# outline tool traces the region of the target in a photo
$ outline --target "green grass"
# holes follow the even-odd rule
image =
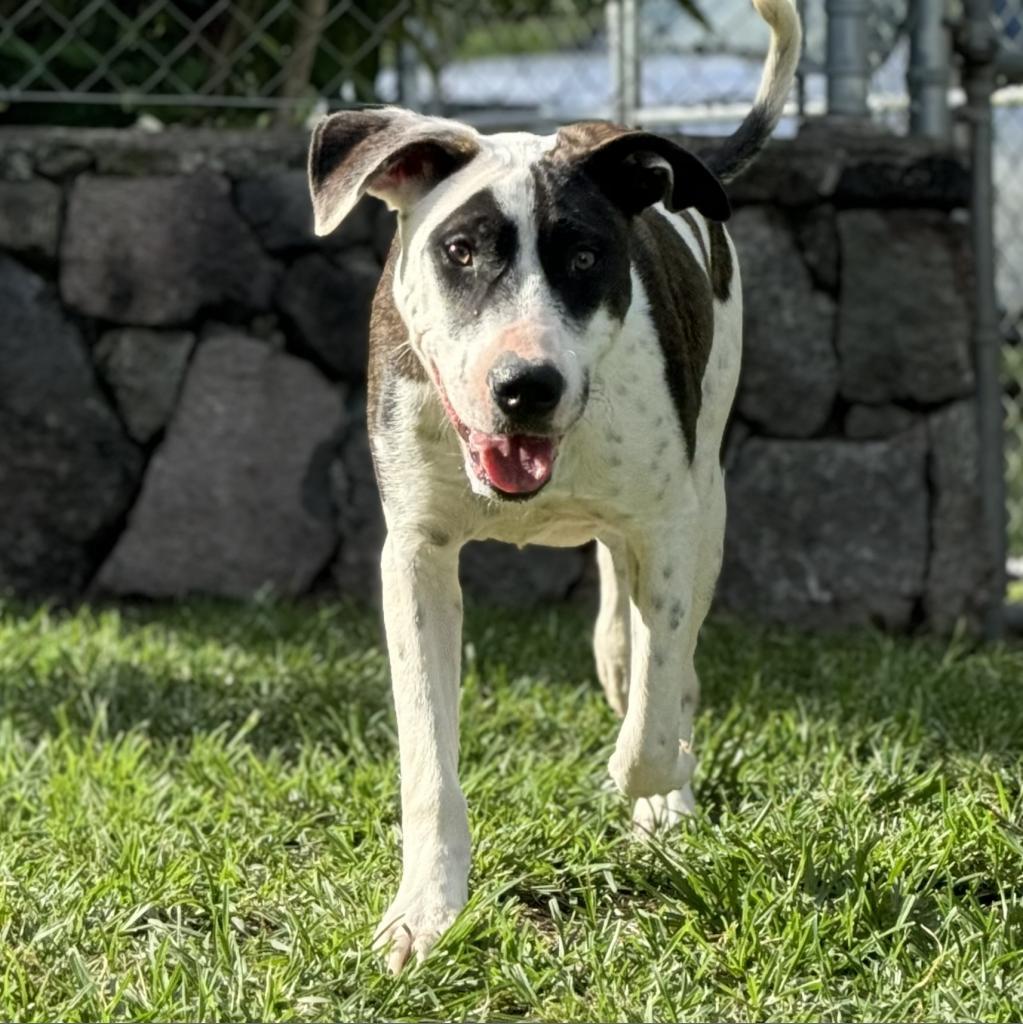
[[[902,641],[871,634],[825,639],[719,624],[707,629],[700,657],[705,697],[699,727],[701,817],[662,843],[632,841],[624,802],[604,782],[616,726],[591,674],[587,620],[577,612],[469,616],[463,712],[463,774],[476,840],[470,907],[428,961],[392,980],[368,950],[369,935],[397,883],[398,850],[395,740],[384,659],[374,618],[343,608],[195,604],[177,608],[54,614],[10,607],[0,611],[0,1019],[244,1019],[828,1020],[1019,1019],[1023,1013],[1023,658],[1018,651],[971,651],[964,642]]]

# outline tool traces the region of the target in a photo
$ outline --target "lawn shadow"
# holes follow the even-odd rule
[[[30,621],[40,615],[38,609],[3,607],[4,617],[25,623],[23,664],[0,673],[0,703],[24,736],[35,737],[67,729],[89,734],[100,718],[108,735],[139,729],[156,742],[174,742],[203,733],[248,731],[246,739],[260,754],[275,749],[286,755],[311,742],[331,747],[358,722],[373,723],[390,730],[390,694],[379,626],[373,614],[355,605],[309,602],[239,602],[204,599],[185,603],[151,602],[88,607],[49,613],[54,625],[41,637],[34,635]]]
[[[0,680],[5,711],[29,737],[66,726],[89,731],[101,707],[111,733],[141,728],[154,739],[168,741],[216,730],[236,731],[256,714],[259,723],[247,739],[259,750],[291,750],[312,742],[331,747],[352,731],[393,747],[393,716],[388,672],[378,613],[357,605],[313,602],[238,602],[203,600],[184,603],[141,603],[53,613],[56,624],[43,640],[35,637],[30,622],[36,609],[3,606],[3,618],[23,623],[26,651],[21,669],[10,661]],[[1015,756],[1023,744],[1023,707],[1017,682],[1023,673],[1023,655],[930,638],[899,638],[868,630],[823,636],[714,618],[704,629],[697,661],[702,683],[702,713],[712,724],[742,708],[747,724],[787,713],[830,723],[850,737],[888,723],[933,748],[937,757],[953,751]],[[469,606],[462,640],[471,669],[478,677],[529,678],[538,686],[568,690],[591,686],[595,700],[602,700],[591,655],[592,609],[578,606],[510,610]],[[608,743],[618,727],[608,712]]]

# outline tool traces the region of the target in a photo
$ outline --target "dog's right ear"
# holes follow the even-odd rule
[[[315,233],[320,236],[333,232],[365,192],[383,199],[391,209],[406,212],[436,185],[479,153],[479,136],[474,129],[453,121],[420,115],[398,108],[382,108],[339,112],[321,120],[314,130],[309,155],[309,182],[315,216]]]

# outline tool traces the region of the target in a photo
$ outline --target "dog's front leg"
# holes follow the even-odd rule
[[[442,546],[426,542],[421,536],[391,531],[385,545],[382,560],[384,612],[400,749],[403,867],[401,885],[376,934],[377,948],[389,948],[388,967],[397,973],[414,953],[422,958],[466,903],[470,852],[466,804],[458,782],[458,713],[462,612],[458,575],[458,548],[452,541]]]
[[[687,786],[696,764],[689,745],[698,695],[693,659],[694,586],[697,560],[691,532],[677,529],[636,539],[630,546],[632,586],[630,687],[626,713],[609,766],[611,776],[622,792],[634,799],[666,794]]]

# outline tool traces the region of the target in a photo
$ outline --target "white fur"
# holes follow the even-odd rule
[[[625,716],[609,769],[620,790],[636,800],[633,820],[641,833],[672,823],[692,811],[692,725],[699,689],[692,658],[720,566],[725,506],[718,450],[736,386],[740,358],[741,292],[737,269],[728,302],[715,304],[715,337],[705,373],[695,456],[690,464],[664,377],[663,360],[641,279],[634,272],[632,305],[617,336],[605,315],[598,314],[582,344],[592,376],[591,396],[583,414],[564,437],[552,482],[528,503],[506,503],[469,496],[460,443],[429,383],[398,382],[399,424],[374,446],[384,487],[388,538],[383,561],[385,615],[401,750],[404,864],[402,884],[377,933],[396,970],[415,952],[424,953],[464,905],[469,859],[466,807],[457,780],[457,697],[461,619],[457,572],[457,550],[470,539],[494,538],[516,544],[577,545],[595,537],[600,541],[601,607],[594,639],[598,671],[613,709]],[[690,229],[672,216],[681,236],[692,246]]]

